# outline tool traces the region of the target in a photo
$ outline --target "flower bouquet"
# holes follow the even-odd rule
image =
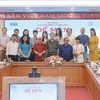
[[[45,61],[47,64],[51,64],[53,67],[58,64],[62,64],[63,62],[63,58],[58,56],[52,56],[48,57]]]

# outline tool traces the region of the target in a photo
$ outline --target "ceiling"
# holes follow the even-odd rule
[[[96,7],[92,6],[94,7],[0,7],[0,12],[100,12],[100,7]]]

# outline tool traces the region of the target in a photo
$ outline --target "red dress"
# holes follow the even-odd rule
[[[45,44],[41,43],[41,44],[38,43],[34,45],[34,51],[38,51],[36,52],[41,53],[46,50],[46,48]],[[41,57],[36,54],[35,55],[35,61],[43,61],[45,56],[46,55],[42,55]]]

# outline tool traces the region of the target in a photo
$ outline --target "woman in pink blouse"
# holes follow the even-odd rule
[[[63,43],[62,32],[63,31],[59,28],[56,29],[56,34],[55,38],[59,43],[59,45],[62,45]]]

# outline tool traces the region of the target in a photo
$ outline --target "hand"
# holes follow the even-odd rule
[[[93,52],[95,50],[90,50],[88,51]]]
[[[7,57],[7,61],[9,61],[9,57]]]
[[[6,49],[6,46],[3,46],[4,49]]]
[[[37,54],[41,57],[42,55],[42,53]]]
[[[79,52],[75,52],[74,55],[76,57],[77,57],[81,54]]]
[[[24,55],[24,58],[26,58],[28,57]]]

